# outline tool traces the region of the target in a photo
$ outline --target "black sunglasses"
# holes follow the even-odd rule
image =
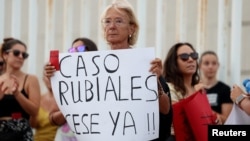
[[[183,53],[179,55],[177,56],[179,56],[181,60],[186,61],[189,59],[190,56],[193,60],[197,60],[198,58],[198,53],[196,52],[194,52],[189,54],[187,53]]]
[[[14,56],[18,57],[21,53],[23,58],[24,59],[28,58],[29,54],[25,52],[22,52],[18,50],[10,50],[6,52],[12,52]]]

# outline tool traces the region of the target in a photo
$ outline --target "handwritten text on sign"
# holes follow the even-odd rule
[[[52,79],[52,86],[56,101],[60,109],[63,113],[67,121],[79,140],[95,141],[98,140],[117,140],[121,141],[136,140],[142,140],[144,141],[153,139],[158,137],[159,121],[159,111],[157,95],[157,79],[155,75],[149,72],[150,67],[150,63],[154,58],[154,48],[139,48],[137,49],[131,49],[89,52],[75,53],[59,53],[60,70],[56,72]]]

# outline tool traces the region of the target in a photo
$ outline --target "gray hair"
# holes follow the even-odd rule
[[[138,21],[135,15],[132,7],[127,0],[114,0],[112,4],[108,5],[104,11],[101,17],[101,21],[106,15],[108,10],[114,8],[112,9],[116,9],[118,11],[124,11],[127,15],[129,19],[129,23],[130,25],[134,25],[135,29],[133,34],[132,35],[128,35],[128,44],[132,46],[133,45],[137,42],[139,31],[139,26]],[[102,26],[103,31],[104,30],[104,26]]]

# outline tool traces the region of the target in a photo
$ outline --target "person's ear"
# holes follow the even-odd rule
[[[130,25],[129,31],[129,35],[133,35],[135,31],[135,25]]]

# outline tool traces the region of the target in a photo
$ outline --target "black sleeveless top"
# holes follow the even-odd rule
[[[4,95],[4,96],[0,101],[0,117],[11,117],[13,113],[21,113],[22,118],[30,119],[29,118],[29,114],[25,112],[25,111],[21,106],[17,100],[15,99],[14,95]],[[24,89],[25,83],[27,79],[28,75],[26,75],[25,78],[22,91],[20,92],[27,98],[28,98],[28,94],[26,93]]]

